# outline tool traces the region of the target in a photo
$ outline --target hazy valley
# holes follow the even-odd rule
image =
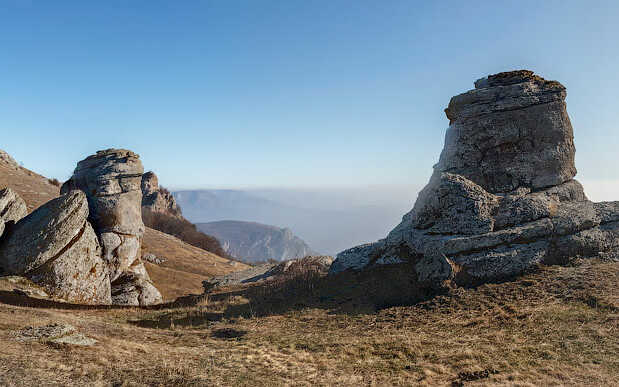
[[[176,191],[172,193],[182,209],[185,217],[195,223],[203,223],[230,220],[253,222],[289,229],[308,244],[312,249],[323,254],[334,255],[352,245],[368,242],[378,239],[395,226],[401,219],[402,213],[410,209],[419,188],[412,186],[392,187],[316,190],[273,189],[269,190],[210,190]]]

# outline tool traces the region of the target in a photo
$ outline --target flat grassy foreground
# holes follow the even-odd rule
[[[305,288],[306,296],[293,299],[275,295],[273,289],[224,291],[208,297],[195,297],[159,308],[88,308],[45,302],[38,304],[7,291],[0,291],[0,385],[415,385],[615,385],[619,379],[619,263],[590,261],[569,267],[548,267],[510,282],[486,285],[473,289],[456,289],[411,305],[394,307],[342,297],[327,297],[319,282]],[[22,343],[14,339],[14,330],[59,322],[74,325],[82,333],[99,341],[94,347],[80,347],[39,342]],[[260,303],[251,299],[257,295],[263,297]]]

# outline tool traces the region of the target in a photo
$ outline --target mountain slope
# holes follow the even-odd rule
[[[271,259],[280,261],[302,257],[316,253],[301,239],[293,234],[290,229],[277,227],[253,222],[233,221],[219,221],[217,222],[201,223],[195,224],[199,230],[218,239],[228,254],[252,262],[263,261]]]
[[[226,274],[231,272],[248,268],[248,266],[238,262],[223,258],[214,254],[193,246],[175,237],[153,229],[146,228],[143,241],[143,251],[167,259],[164,263],[157,265],[145,262],[145,264],[151,278],[166,300],[171,300],[189,294],[197,294],[202,292],[202,281],[214,276]]]
[[[170,300],[183,295],[201,292],[201,281],[210,277],[225,274],[230,272],[247,268],[244,264],[234,263],[229,260],[190,245],[172,236],[147,228],[143,240],[143,253],[152,253],[158,256],[165,257],[167,261],[159,266],[146,263],[147,269],[154,283],[162,294],[165,300]],[[59,187],[51,183],[48,179],[29,170],[11,163],[6,157],[0,157],[0,188],[10,187],[22,197],[31,211],[59,195]]]

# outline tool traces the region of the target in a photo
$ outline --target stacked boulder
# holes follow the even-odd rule
[[[48,293],[71,302],[92,304],[147,305],[161,302],[161,295],[153,285],[139,257],[144,226],[141,219],[141,177],[143,170],[139,157],[131,151],[110,149],[98,152],[79,163],[71,179],[64,184],[61,190],[61,196],[47,203],[28,215],[19,210],[21,199],[3,200],[18,196],[9,190],[0,191],[0,213],[15,214],[11,216],[9,227],[0,241],[0,273],[25,276],[45,288]],[[6,207],[5,202],[14,204]]]
[[[113,304],[145,305],[161,301],[161,296],[152,283],[141,260],[141,243],[145,228],[142,221],[141,210],[142,195],[141,186],[143,167],[138,155],[130,151],[121,149],[107,149],[86,158],[78,163],[73,175],[61,188],[61,194],[77,190],[83,191],[87,196],[90,213],[89,219],[97,232],[102,248],[102,257],[108,267],[111,284]]]
[[[333,274],[351,269],[358,270],[384,264],[407,263],[411,265],[420,283],[434,287],[452,279],[458,284],[470,285],[512,277],[534,268],[539,264],[561,263],[575,257],[588,257],[615,253],[619,247],[619,202],[595,203],[588,201],[581,185],[574,178],[575,174],[573,130],[565,106],[566,88],[556,81],[548,81],[526,70],[495,74],[475,82],[475,89],[452,98],[445,112],[450,122],[441,156],[428,185],[421,191],[412,211],[404,216],[401,223],[383,240],[353,248],[340,253],[329,271]]]

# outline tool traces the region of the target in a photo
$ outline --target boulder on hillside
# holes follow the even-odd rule
[[[143,174],[141,182],[142,198],[142,207],[145,208],[154,213],[159,213],[179,218],[183,218],[180,206],[177,204],[175,199],[169,191],[159,186],[158,179],[155,173],[150,171]]]
[[[432,286],[451,280],[464,285],[492,281],[520,274],[542,263],[560,263],[575,257],[588,257],[615,251],[619,248],[619,202],[593,203],[587,200],[582,187],[574,178],[575,174],[573,130],[565,106],[566,90],[559,82],[546,80],[526,70],[495,74],[475,82],[475,89],[452,98],[446,113],[450,122],[443,151],[429,183],[420,193],[412,211],[404,216],[401,223],[383,240],[344,251],[338,255],[330,270],[334,274],[347,270],[360,270],[383,264],[412,263],[419,282]]]
[[[48,294],[73,302],[91,304],[107,304],[111,302],[109,277],[107,267],[101,258],[101,252],[95,232],[88,221],[88,204],[85,195],[80,191],[72,191],[47,203],[17,222],[4,237],[0,246],[0,268],[3,273],[24,276],[43,287]]]

